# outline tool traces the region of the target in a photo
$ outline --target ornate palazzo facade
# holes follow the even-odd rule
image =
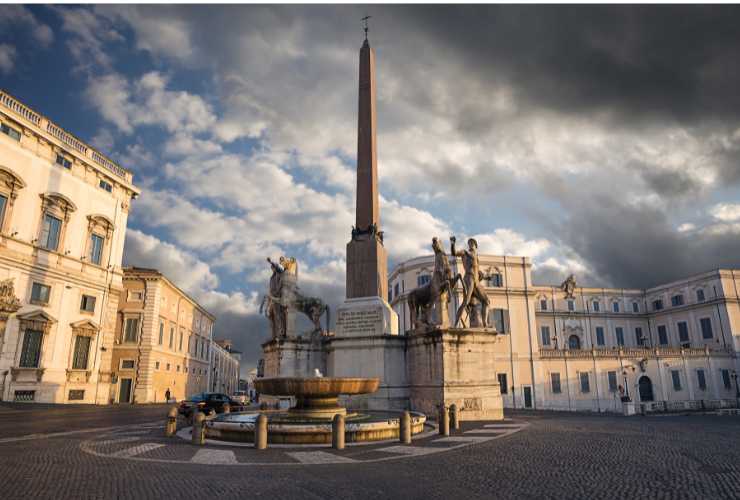
[[[740,270],[716,270],[647,289],[616,289],[579,287],[572,277],[560,286],[533,285],[531,278],[531,261],[527,258],[480,255],[484,287],[489,300],[488,325],[497,329],[493,363],[506,407],[569,410],[623,411],[622,398],[627,399],[648,411],[735,406],[738,391],[736,374],[739,369],[740,339]],[[434,266],[434,256],[411,259],[397,266],[389,279],[389,300],[399,319],[399,332],[403,335],[412,329],[408,299],[412,291],[430,281]],[[462,298],[459,285],[449,305],[448,315],[453,315]],[[451,258],[453,269],[462,270],[461,263]]]
[[[6,93],[0,91],[0,396],[4,400],[51,402],[108,403],[112,379],[111,362],[118,305],[123,288],[121,262],[130,201],[140,192],[132,183],[132,174]]]

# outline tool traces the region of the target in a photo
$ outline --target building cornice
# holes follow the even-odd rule
[[[131,192],[135,196],[140,194],[140,190],[133,185],[133,176],[132,172],[122,167],[86,143],[45,117],[24,104],[4,90],[0,88],[0,112],[43,140],[49,142],[62,149],[76,158],[82,163],[95,169],[118,182]]]

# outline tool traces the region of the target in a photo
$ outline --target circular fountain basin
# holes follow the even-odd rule
[[[330,418],[307,418],[290,411],[264,411],[222,414],[206,423],[206,434],[208,438],[226,441],[245,442],[253,442],[255,422],[260,412],[268,416],[268,442],[274,444],[332,444],[332,427]],[[345,421],[345,441],[349,443],[398,439],[401,411],[380,411],[364,410],[360,412],[349,412]],[[425,415],[415,412],[411,412],[412,434],[417,434],[423,431],[426,420]]]
[[[298,377],[276,377],[255,379],[255,388],[259,393],[274,396],[291,396],[296,398],[296,406],[288,412],[291,416],[310,419],[325,418],[331,419],[336,414],[347,415],[346,409],[338,404],[337,400],[340,395],[355,395],[373,393],[377,391],[379,384],[379,378],[321,377],[310,378]]]

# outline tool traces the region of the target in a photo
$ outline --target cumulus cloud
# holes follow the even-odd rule
[[[30,30],[31,36],[44,47],[48,47],[54,41],[54,35],[52,29],[44,23],[40,22],[32,12],[25,7],[20,5],[2,5],[0,8],[0,27],[6,30],[15,27],[20,27]]]
[[[15,62],[16,55],[16,51],[15,47],[9,44],[2,43],[4,44],[0,44],[0,73],[9,73],[13,70]]]
[[[740,221],[740,204],[734,203],[722,203],[713,206],[710,210],[711,215],[716,219],[725,222],[731,222]]]

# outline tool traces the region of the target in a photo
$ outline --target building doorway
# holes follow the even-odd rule
[[[532,390],[531,386],[524,386],[523,388],[524,402],[524,407],[527,408],[532,408]]]
[[[654,401],[653,390],[652,383],[648,376],[642,376],[638,382],[639,394],[641,402],[648,402]]]
[[[130,403],[131,399],[132,378],[120,378],[119,399],[119,403]]]

